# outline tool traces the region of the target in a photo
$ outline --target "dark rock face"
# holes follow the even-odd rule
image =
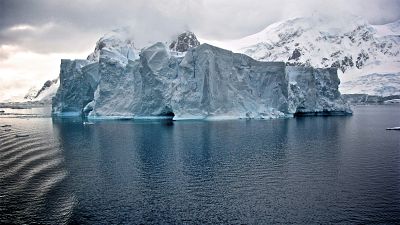
[[[350,68],[352,68],[354,65],[352,56],[343,56],[345,57],[341,60],[338,60],[332,63],[331,67],[340,69],[343,73],[344,72]]]
[[[291,58],[290,56],[288,60],[298,60],[300,58],[301,54],[300,50],[297,48],[293,51]]]
[[[175,41],[172,42],[169,47],[170,49],[170,50],[178,52],[186,52],[188,49],[199,46],[200,44],[200,43],[194,33],[190,32],[186,32],[181,34],[180,34]]]
[[[357,57],[356,63],[356,67],[359,69],[361,69],[365,63],[369,58],[368,52],[367,54],[364,50],[362,50]]]

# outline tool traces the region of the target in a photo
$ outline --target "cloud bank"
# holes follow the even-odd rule
[[[297,1],[291,0],[271,0],[267,1],[251,0],[244,1],[238,0],[144,0],[127,1],[123,0],[103,1],[96,0],[88,1],[64,0],[59,1],[45,0],[26,1],[18,0],[2,0],[0,4],[0,40],[2,45],[16,45],[40,53],[86,50],[99,36],[108,31],[121,26],[132,26],[137,32],[138,39],[147,40],[155,37],[172,35],[184,29],[189,29],[207,38],[216,39],[228,39],[237,38],[254,33],[279,20],[294,17],[311,15],[315,12],[339,17],[343,13],[358,15],[365,18],[374,24],[380,24],[400,19],[400,0],[340,0],[332,1],[310,0]]]

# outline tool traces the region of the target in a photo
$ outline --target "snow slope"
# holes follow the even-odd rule
[[[43,86],[39,88],[35,87],[30,88],[26,95],[24,96],[24,100],[22,101],[35,101],[40,102],[44,104],[51,104],[52,99],[55,95],[57,91],[59,86],[59,82],[58,77],[57,79],[51,80],[46,81],[43,85]]]
[[[348,93],[353,94],[360,93],[372,95],[385,96],[396,95],[400,95],[400,73],[380,74],[375,73],[371,74],[362,76],[355,80],[347,81],[342,83],[341,88],[344,93]]]

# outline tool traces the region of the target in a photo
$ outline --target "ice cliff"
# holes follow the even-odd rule
[[[316,69],[309,67],[286,66],[284,62],[264,62],[255,60],[243,54],[236,53],[206,44],[200,45],[193,33],[185,32],[171,42],[159,42],[139,50],[134,45],[134,41],[115,35],[108,35],[99,40],[93,53],[85,60],[61,60],[60,87],[53,101],[53,114],[57,116],[70,115],[84,115],[90,118],[131,118],[172,117],[176,120],[183,119],[272,118],[291,116],[296,113],[311,114],[352,113],[338,90],[339,81],[336,68]]]

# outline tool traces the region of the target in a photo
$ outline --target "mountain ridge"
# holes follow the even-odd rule
[[[371,74],[397,74],[400,70],[400,20],[395,21],[384,25],[372,25],[362,18],[353,16],[335,19],[317,16],[309,17],[294,18],[277,22],[254,34],[235,40],[214,42],[218,45],[223,46],[235,52],[243,53],[255,59],[263,61],[283,61],[290,65],[301,65],[319,68],[335,67],[339,69],[339,76],[342,81],[354,81],[364,76]],[[354,87],[355,90],[360,90],[364,88],[361,87]],[[348,94],[347,89],[342,89],[340,85],[341,90]],[[398,94],[397,91],[390,94]],[[380,94],[378,93],[368,93],[371,94]]]

